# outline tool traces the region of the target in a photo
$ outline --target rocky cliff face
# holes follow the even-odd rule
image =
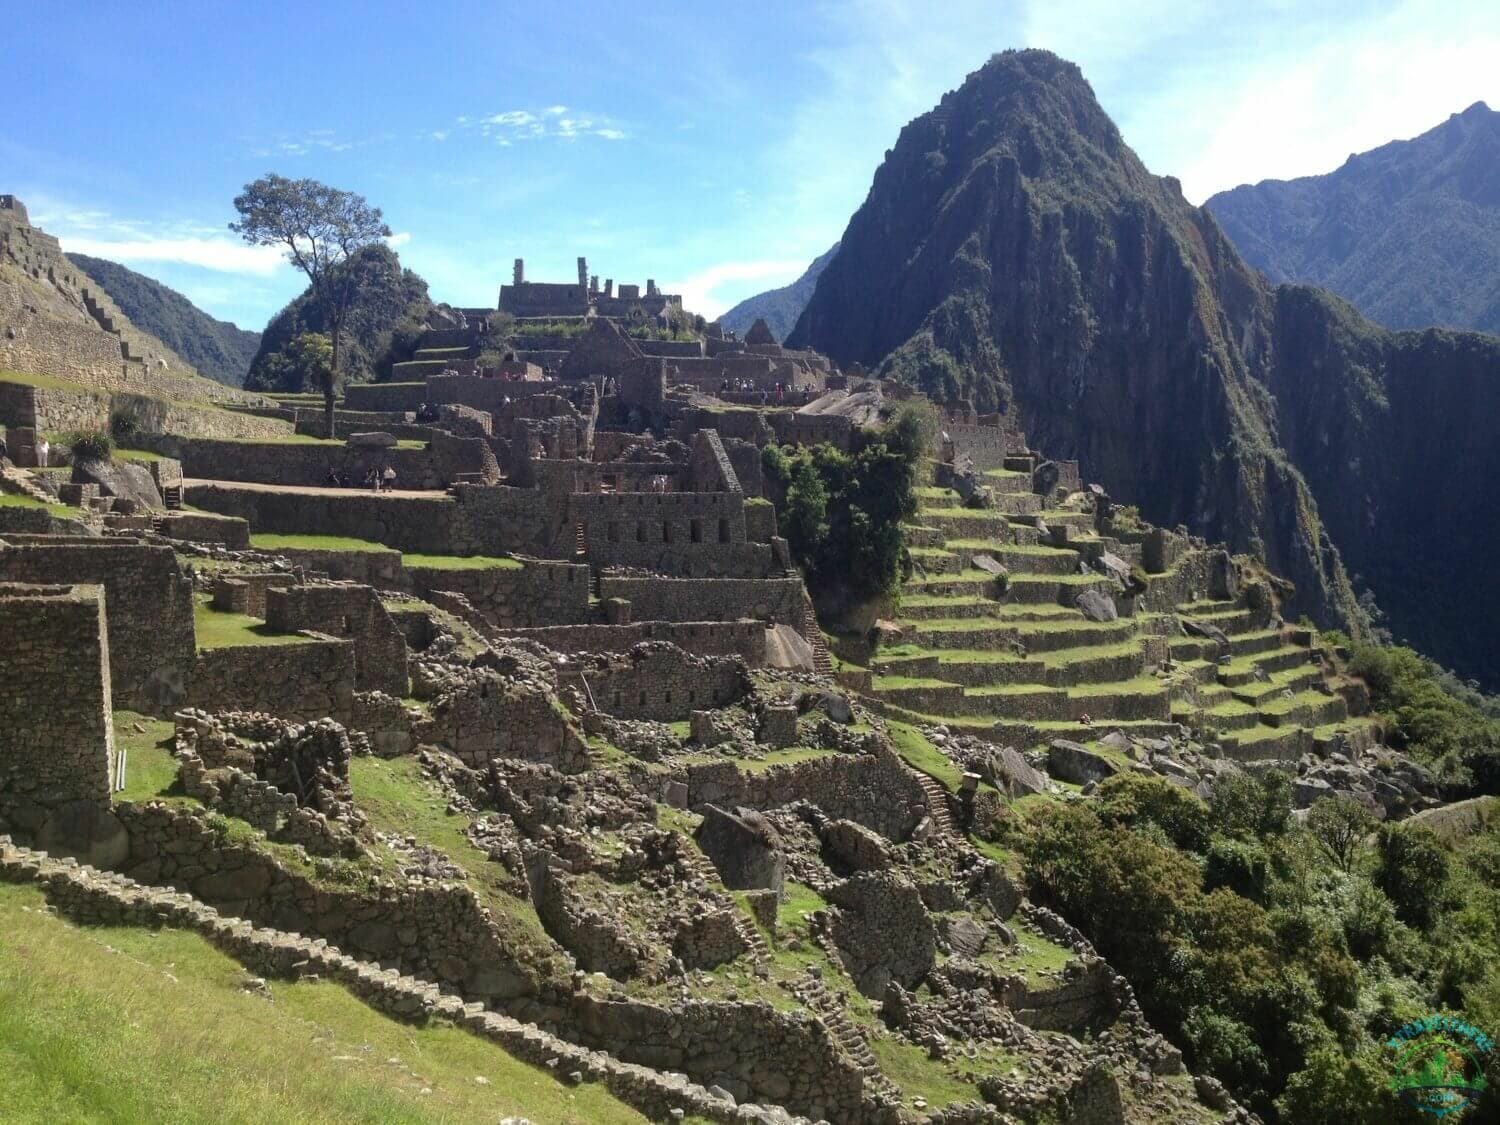
[[[1101,108],[1078,68],[1044,51],[999,54],[930,112],[903,128],[789,340],[921,385],[939,398],[968,398],[981,410],[1018,409],[1034,446],[1058,457],[1077,457],[1088,474],[1157,523],[1180,524],[1260,556],[1298,585],[1287,609],[1332,625],[1358,622],[1354,593],[1339,549],[1389,612],[1398,633],[1412,635],[1426,614],[1471,616],[1462,585],[1424,567],[1437,549],[1429,533],[1434,489],[1408,479],[1441,458],[1399,461],[1396,451],[1444,448],[1441,423],[1500,381],[1500,341],[1445,333],[1393,334],[1378,328],[1329,295],[1297,287],[1278,290],[1244,262],[1209,213],[1186,202],[1175,179],[1149,174]],[[1484,567],[1489,535],[1473,516],[1439,552],[1454,569]],[[1483,648],[1440,628],[1422,633],[1433,654],[1448,663],[1488,664]],[[1408,597],[1413,578],[1423,587],[1423,605]],[[1438,488],[1471,469],[1455,464]]]
[[[1206,203],[1245,258],[1273,280],[1318,284],[1337,292],[1379,323],[1399,329],[1443,325],[1500,333],[1500,114],[1480,102],[1417,137],[1351,156],[1331,174],[1242,186],[1213,196]]]

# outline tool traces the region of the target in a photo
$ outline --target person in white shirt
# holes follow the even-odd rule
[[[48,462],[50,446],[45,438],[40,438],[36,447],[36,455],[38,467],[44,468],[48,466]]]

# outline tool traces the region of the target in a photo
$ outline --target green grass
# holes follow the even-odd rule
[[[0,371],[0,382],[31,386],[39,389],[65,391],[89,394],[99,393],[92,389],[75,382],[50,376],[10,371]]]
[[[4,1120],[11,1122],[221,1123],[408,1122],[496,1121],[507,1115],[524,1115],[535,1121],[628,1123],[646,1120],[595,1084],[567,1088],[542,1069],[529,1067],[495,1046],[450,1026],[411,1027],[381,1016],[334,983],[270,983],[270,999],[243,991],[244,968],[191,932],[115,927],[80,929],[44,912],[40,893],[29,887],[0,886],[0,1064],[5,1090]]]
[[[242,614],[215,610],[205,601],[199,600],[195,607],[195,630],[198,649],[203,650],[250,646],[267,646],[306,643],[311,643],[315,638],[302,635],[276,632],[261,620]]]
[[[45,502],[28,495],[19,493],[0,493],[0,507],[28,508],[46,511],[59,518],[78,519],[82,510],[65,505]]]
[[[172,753],[175,730],[172,721],[152,718],[129,711],[121,710],[113,713],[116,748],[127,752],[125,787],[114,799],[124,801],[144,801],[163,797],[177,779],[177,765]]]
[[[467,838],[468,817],[447,814],[447,800],[438,788],[424,776],[415,758],[382,759],[358,756],[350,761],[350,778],[358,806],[366,812],[375,828],[404,836],[409,835],[441,851],[469,874],[469,884],[490,910],[498,927],[524,962],[541,966],[553,954],[553,947],[531,905],[510,892],[505,870],[474,847]]]
[[[773,767],[820,759],[835,755],[839,751],[806,747],[789,747],[767,752],[763,758],[736,761],[737,767],[743,772],[752,774],[763,772]]]
[[[251,536],[251,546],[256,549],[269,551],[282,550],[319,550],[370,551],[394,553],[392,549],[382,544],[350,537],[325,535],[256,533]]]
[[[116,457],[125,460],[144,463],[159,462],[165,459],[164,455],[145,450],[118,448],[114,451]]]
[[[892,720],[888,724],[888,730],[893,744],[898,754],[913,768],[932,777],[951,791],[958,792],[962,782],[962,770],[913,726]]]
[[[487,569],[522,569],[524,565],[517,560],[510,558],[483,556],[458,556],[415,554],[403,554],[403,565],[407,567],[422,567],[444,570]]]

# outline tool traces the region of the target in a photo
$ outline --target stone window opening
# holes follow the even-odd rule
[[[637,522],[636,529],[636,541],[643,544],[646,540],[645,526],[644,522]]]
[[[607,529],[607,538],[609,543],[619,543],[619,526],[618,521],[609,521]]]
[[[670,521],[663,520],[662,523],[662,542],[669,544],[672,542],[672,531]]]
[[[728,543],[731,541],[729,520],[726,518],[719,519],[719,543]]]
[[[646,707],[646,692],[642,690],[639,694],[639,707]]]
[[[703,529],[702,524],[702,520],[695,518],[690,521],[690,541],[693,543],[701,543]]]

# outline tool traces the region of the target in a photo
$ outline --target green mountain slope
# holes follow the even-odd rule
[[[431,307],[426,280],[402,266],[396,253],[382,244],[362,249],[347,266],[364,272],[359,299],[349,313],[343,330],[341,371],[345,379],[355,382],[389,378],[391,363],[407,359]],[[304,384],[303,373],[291,345],[304,332],[328,332],[324,311],[309,287],[272,318],[264,331],[245,384],[253,390],[293,392],[317,389]]]
[[[1206,203],[1246,260],[1276,281],[1308,282],[1334,290],[1376,321],[1394,328],[1453,326],[1500,334],[1500,114],[1479,102],[1416,138],[1392,142],[1366,153],[1351,155],[1341,167],[1329,174],[1240,186],[1212,197]]]
[[[1500,455],[1486,438],[1500,418],[1500,339],[1452,333],[1393,333],[1372,324],[1330,293],[1299,287],[1276,288],[1242,259],[1209,212],[1186,202],[1175,179],[1152,175],[1130,150],[1076,67],[1044,51],[999,54],[931,111],[904,127],[788,342],[870,365],[947,399],[968,398],[982,411],[1017,408],[1033,446],[1053,456],[1078,458],[1084,471],[1157,524],[1180,524],[1260,556],[1298,587],[1287,608],[1329,624],[1360,621],[1347,568],[1372,589],[1396,632],[1468,674],[1494,679],[1500,608],[1480,604],[1457,575],[1487,571],[1500,536],[1483,517],[1482,488],[1500,467]]]
[[[155,280],[112,261],[80,254],[66,256],[99,283],[135,326],[159,338],[202,373],[226,385],[241,386],[260,342],[260,333],[241,329],[232,323],[216,319],[195,306],[187,297]]]

